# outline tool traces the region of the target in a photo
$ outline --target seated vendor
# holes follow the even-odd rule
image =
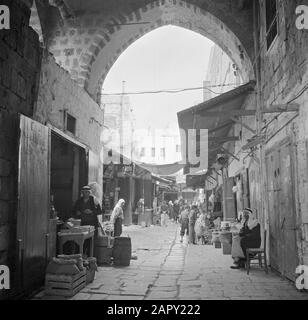
[[[238,236],[233,238],[232,249],[232,257],[234,260],[234,265],[230,268],[235,269],[245,268],[246,254],[246,248],[259,248],[261,244],[260,225],[257,219],[254,218],[252,209],[245,208],[243,212],[243,220],[244,218],[243,224]]]

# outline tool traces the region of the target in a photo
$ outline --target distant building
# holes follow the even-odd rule
[[[238,68],[232,61],[229,57],[218,45],[214,45],[211,50],[206,77],[204,83],[204,87],[209,86],[209,89],[204,89],[203,97],[205,101],[215,97],[223,93],[231,90],[242,84],[241,78],[239,74]],[[217,87],[212,87],[212,86],[220,85]],[[235,84],[230,86],[229,84]]]
[[[136,143],[135,154],[134,153],[135,160],[146,163],[155,164],[167,164],[174,163],[182,159],[181,154],[181,148],[180,135],[178,126],[175,124],[162,129],[155,129],[153,128],[143,129],[136,131],[135,139]]]
[[[108,145],[106,149],[111,145],[118,152],[122,151],[125,156],[129,158],[131,157],[134,144],[133,142],[135,123],[134,113],[130,103],[129,96],[125,95],[113,95],[109,96],[102,96],[101,103],[102,107],[104,111],[104,142],[109,139]],[[123,149],[120,148],[121,134],[122,136]],[[121,129],[121,123],[122,125],[122,132]]]

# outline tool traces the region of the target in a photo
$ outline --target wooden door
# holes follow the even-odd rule
[[[266,160],[267,164],[268,191],[269,201],[268,205],[269,215],[269,227],[270,257],[270,263],[272,268],[280,272],[281,274],[294,281],[296,277],[295,270],[298,264],[298,260],[296,238],[296,216],[294,190],[294,173],[291,165],[296,161],[291,143],[288,141],[279,145],[276,149],[271,151],[267,156]]]
[[[47,238],[49,215],[49,161],[50,133],[48,128],[26,117],[21,115],[20,120],[19,162],[18,185],[18,202],[17,225],[17,240],[19,241],[21,251],[19,255],[20,258],[18,264],[23,287],[30,290],[35,287],[42,284],[45,277]]]
[[[296,217],[294,193],[294,174],[292,168],[292,164],[295,160],[295,155],[291,143],[287,142],[280,147],[280,166],[279,170],[280,186],[280,225],[282,248],[282,273],[289,279],[294,281],[296,278],[295,270],[299,263],[298,259],[296,239]]]
[[[226,178],[223,184],[223,219],[227,221],[230,220],[237,218],[237,215],[235,211],[235,197],[232,189],[234,185],[234,177],[228,177],[230,178]]]

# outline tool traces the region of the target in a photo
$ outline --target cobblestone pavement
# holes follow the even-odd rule
[[[293,284],[272,273],[268,274],[254,266],[248,276],[245,270],[233,270],[229,268],[232,263],[231,255],[223,255],[222,249],[216,249],[211,245],[187,245],[186,240],[182,245],[179,238],[179,227],[175,224],[171,224],[166,228],[155,226],[144,228],[137,226],[124,227],[124,235],[129,235],[132,239],[133,252],[137,255],[138,260],[132,260],[130,266],[121,268],[109,266],[98,268],[94,282],[86,287],[71,299],[76,300],[150,300],[154,299],[165,300],[239,300],[308,299],[308,293],[298,291]],[[45,296],[42,291],[34,299],[60,299],[59,297]]]

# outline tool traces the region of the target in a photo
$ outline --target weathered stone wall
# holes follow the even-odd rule
[[[30,8],[22,1],[6,0],[2,0],[1,4],[8,5],[10,9],[10,30],[0,30],[0,264],[9,265],[14,272],[14,249],[16,241],[15,226],[16,228],[17,192],[18,146],[17,142],[18,130],[18,119],[17,114],[21,113],[31,117],[33,114],[33,110],[36,98],[39,71],[40,67],[40,51],[38,37],[36,33],[28,26],[30,14]]]
[[[265,45],[261,55],[261,65],[262,67],[261,78],[264,108],[268,108],[272,105],[291,102],[301,91],[308,83],[308,32],[305,30],[297,30],[295,23],[296,18],[295,9],[297,5],[304,4],[308,5],[308,1],[286,1],[278,0],[279,32],[271,47],[267,50]],[[307,249],[308,239],[307,229],[308,217],[308,205],[307,194],[308,186],[307,181],[308,177],[307,158],[308,154],[306,144],[308,133],[307,104],[308,100],[306,92],[299,98],[293,101],[300,105],[300,111],[299,116],[276,135],[268,142],[265,148],[267,150],[288,136],[297,148],[297,158],[294,164],[295,174],[295,179],[294,183],[295,189],[296,221],[299,228],[297,232],[298,254],[300,259],[300,263],[308,264],[308,253]],[[269,126],[267,134],[270,137],[288,122],[294,115],[294,113],[282,115]],[[265,39],[265,1],[261,1],[262,26],[260,32],[261,34],[260,39]],[[267,121],[273,117],[266,117]]]
[[[45,51],[42,61],[41,72],[37,104],[34,114],[33,119],[45,124],[50,124],[73,138],[89,147],[95,153],[99,155],[101,151],[100,135],[103,129],[103,111],[100,107],[88,94],[84,89],[79,86],[75,81],[71,79],[70,74],[56,63],[54,57]],[[76,119],[76,134],[74,135],[65,129],[64,114],[65,110]]]
[[[272,105],[284,104],[292,101],[308,84],[308,30],[298,30],[295,25],[296,16],[295,11],[296,6],[302,4],[308,5],[308,0],[294,1],[278,0],[278,34],[271,46],[267,48],[265,41],[266,28],[265,19],[265,1],[261,0],[260,5],[260,31],[259,38],[261,49],[261,97],[263,109],[270,109]],[[300,108],[299,116],[292,120],[296,113],[289,113],[266,115],[262,126],[266,125],[275,115],[279,116],[267,127],[266,134],[268,141],[263,147],[263,154],[278,143],[289,137],[295,146],[296,152],[296,160],[293,164],[295,172],[294,182],[295,190],[296,220],[298,229],[297,234],[298,255],[301,263],[308,264],[308,160],[308,113],[307,109],[308,101],[308,95],[307,91],[294,101],[299,104]],[[259,212],[264,213],[261,217],[264,227],[268,226],[269,219],[266,191]],[[250,132],[245,131],[245,140],[235,144],[235,153],[240,152],[240,148],[250,136]],[[230,173],[234,174],[242,164],[234,161],[230,167]],[[261,157],[258,151],[257,156],[263,165],[263,171],[266,171],[265,159]],[[263,186],[260,180],[260,189],[267,190],[266,182]],[[248,120],[244,123],[252,125],[253,119]]]
[[[254,78],[251,63],[253,53],[252,20],[252,9],[250,1],[242,1],[242,7],[236,1],[195,1],[163,0],[155,1],[151,0],[133,1],[128,0],[124,1],[109,2],[104,5],[88,1],[86,5],[71,4],[72,10],[77,12],[74,20],[61,20],[55,11],[51,13],[53,27],[48,30],[48,47],[62,66],[71,73],[73,79],[77,80],[80,85],[85,87],[94,99],[103,81],[113,64],[124,50],[140,37],[153,30],[164,25],[176,25],[199,33],[214,41],[221,46],[239,68],[245,81]]]

